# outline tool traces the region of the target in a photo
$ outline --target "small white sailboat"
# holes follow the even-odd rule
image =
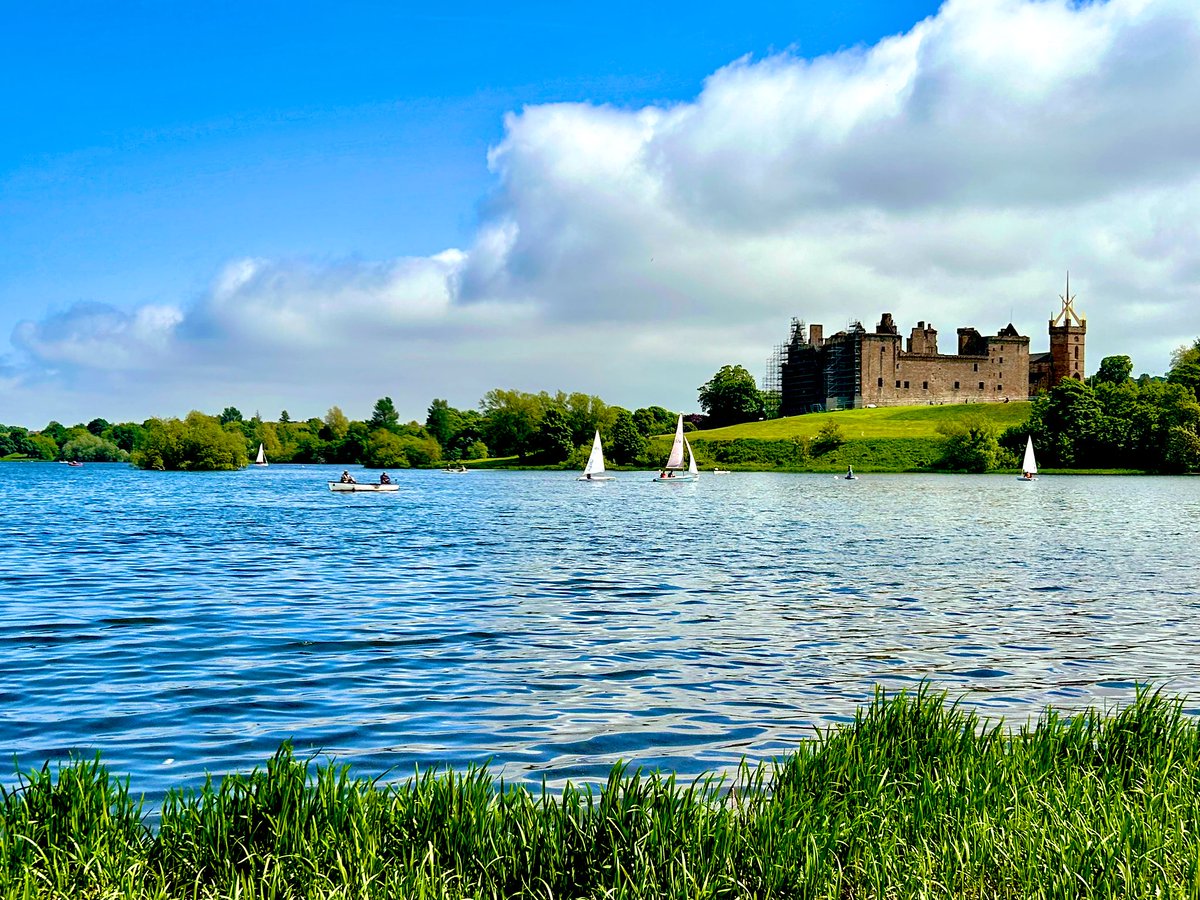
[[[265,453],[264,445],[260,443],[258,450],[256,459],[254,464],[257,466],[268,466],[268,462]]]
[[[1031,436],[1027,436],[1027,444],[1022,465],[1022,473],[1018,479],[1025,482],[1036,480],[1037,476],[1037,465]]]
[[[615,480],[612,476],[605,474],[605,466],[599,429],[596,429],[593,445],[589,457],[581,475],[576,479],[582,481],[606,481]]]
[[[654,481],[666,483],[680,483],[698,480],[698,470],[695,458],[690,448],[690,444],[683,435],[682,413],[678,418],[676,432],[669,457],[666,464]],[[688,463],[685,467],[685,454]]]

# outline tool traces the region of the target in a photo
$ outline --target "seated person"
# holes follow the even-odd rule
[[[391,484],[391,480],[387,473],[383,472],[380,476],[379,483],[384,485]]]
[[[354,478],[350,475],[348,471],[343,471],[340,479],[341,483],[349,484],[353,484],[357,483]]]

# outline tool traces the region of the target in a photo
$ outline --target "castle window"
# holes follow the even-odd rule
[[[985,386],[985,382],[980,381],[978,386],[980,390],[984,390]]]
[[[923,384],[923,388],[924,390],[928,390],[929,385],[928,381],[924,381]]]
[[[998,392],[1003,392],[1003,385],[998,385],[997,388]]]
[[[960,382],[955,380],[954,385],[954,389],[957,390],[960,388]]]
[[[1080,340],[1079,336],[1077,334],[1074,339],[1077,344]]]
[[[1004,358],[1001,356],[999,359],[999,363],[1002,364],[1004,363]]]
[[[883,378],[879,376],[878,381],[878,387],[882,388],[883,384]]]
[[[1077,345],[1074,349],[1075,353],[1074,352],[1075,359],[1079,359],[1079,351],[1080,349]]]
[[[900,388],[901,384],[901,380],[897,380],[895,384],[896,388]]]
[[[973,364],[973,371],[978,372],[978,363],[974,363],[976,364]]]
[[[909,387],[909,381],[904,381],[903,385],[905,389],[908,389]]]

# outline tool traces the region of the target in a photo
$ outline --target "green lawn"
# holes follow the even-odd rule
[[[814,437],[825,423],[831,421],[839,425],[847,439],[878,438],[939,438],[938,424],[982,418],[994,424],[1001,430],[1023,423],[1028,417],[1031,405],[1028,401],[1010,403],[891,407],[820,413],[755,422],[699,432],[694,435],[710,441],[744,438],[775,440],[797,437]]]

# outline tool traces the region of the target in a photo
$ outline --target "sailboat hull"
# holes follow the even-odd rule
[[[658,476],[654,477],[653,481],[663,483],[688,483],[698,481],[698,476],[686,473],[681,474],[665,477]]]
[[[602,474],[593,474],[590,478],[585,475],[578,476],[576,481],[600,482],[612,481],[616,480],[614,476],[610,476]]]

